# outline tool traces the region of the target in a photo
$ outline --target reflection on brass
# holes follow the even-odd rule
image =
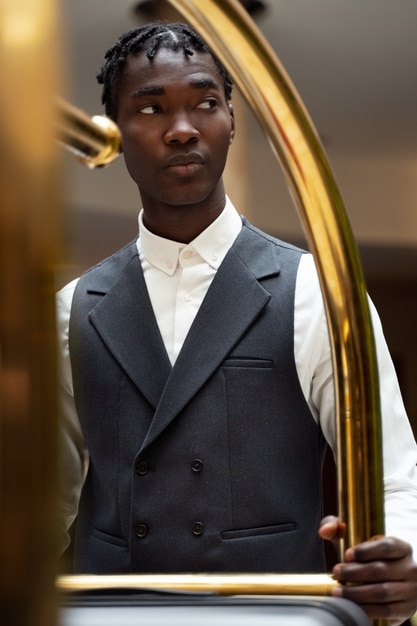
[[[171,590],[185,592],[212,592],[221,595],[243,595],[247,594],[270,595],[330,595],[332,590],[338,583],[327,574],[208,574],[162,574],[148,575],[91,575],[61,576],[56,583],[59,592],[83,592],[101,589]]]
[[[0,3],[0,63],[1,71],[0,94],[0,404],[0,621],[6,626],[52,626],[55,622],[55,603],[53,596],[56,561],[54,502],[56,487],[55,449],[55,387],[54,285],[53,278],[57,240],[57,149],[51,121],[53,117],[52,93],[56,92],[58,47],[56,37],[55,3],[51,0],[15,0]]]
[[[120,155],[120,133],[115,123],[109,117],[96,115],[91,118],[84,112],[60,98],[57,102],[56,129],[58,138],[66,148],[75,154],[76,158],[90,168],[95,168],[107,165],[114,161]]]
[[[135,16],[146,19],[146,21],[164,20],[169,21],[178,21],[179,17],[178,13],[164,0],[138,0],[132,9]],[[254,20],[255,20],[267,13],[267,7],[264,0],[239,0],[240,3]]]

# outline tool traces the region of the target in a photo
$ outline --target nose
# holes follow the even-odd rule
[[[179,113],[171,118],[169,127],[165,133],[165,142],[169,144],[184,144],[197,141],[200,137],[200,133],[191,120],[189,115],[183,113]]]

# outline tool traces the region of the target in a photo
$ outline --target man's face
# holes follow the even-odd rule
[[[175,52],[161,48],[151,62],[143,52],[128,59],[118,97],[118,109],[117,122],[121,131],[123,152],[128,171],[138,186],[144,207],[149,210],[156,206],[197,204],[209,199],[219,188],[229,146],[234,133],[234,120],[225,98],[222,81],[210,54],[194,52],[193,56],[186,55],[182,50]]]

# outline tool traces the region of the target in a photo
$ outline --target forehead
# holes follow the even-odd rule
[[[211,82],[223,91],[222,80],[212,57],[209,53],[195,52],[190,56],[182,50],[174,51],[160,47],[152,59],[148,59],[145,52],[141,52],[128,57],[122,79],[122,86],[129,89],[152,85],[167,88],[173,85],[187,86],[198,80]]]

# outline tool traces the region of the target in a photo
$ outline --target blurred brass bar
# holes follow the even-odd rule
[[[51,121],[54,115],[52,95],[57,89],[58,40],[54,0],[1,0],[0,5],[0,137],[0,447],[0,607],[1,623],[8,626],[49,626],[55,623],[54,585],[56,562],[55,528],[56,524],[54,505],[56,493],[55,438],[55,362],[54,273],[58,243],[57,176],[58,153]]]
[[[314,595],[318,596],[331,595],[331,591],[338,583],[328,575],[314,574],[212,574],[158,574],[154,575],[93,575],[61,576],[57,582],[57,588],[59,592],[81,592],[108,589],[166,590],[186,592],[211,592],[220,595]]]
[[[114,161],[120,155],[120,133],[115,123],[108,117],[98,115],[91,117],[60,97],[57,101],[56,129],[57,135],[62,144],[75,155],[77,159],[88,167],[93,168],[105,166]]]
[[[341,197],[316,131],[299,97],[268,43],[240,4],[235,0],[168,0],[197,29],[229,70],[242,93],[252,107],[264,129],[288,179],[318,270],[328,320],[336,385],[336,397],[338,432],[338,468],[339,516],[347,525],[347,536],[341,543],[341,550],[384,532],[381,431],[378,375],[372,326],[359,257]]]

